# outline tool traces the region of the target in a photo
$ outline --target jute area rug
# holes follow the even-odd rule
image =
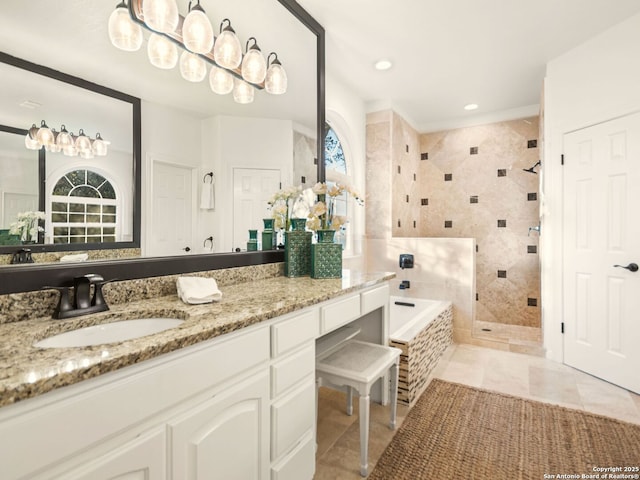
[[[466,479],[481,480],[520,479],[599,478],[638,479],[640,474],[636,469],[640,464],[640,426],[601,416],[525,399],[469,387],[435,379],[408,414],[402,426],[386,449],[369,478],[373,480]],[[597,470],[606,467],[617,469],[607,471]],[[624,467],[632,467],[625,472]]]

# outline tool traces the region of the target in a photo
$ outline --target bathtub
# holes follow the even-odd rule
[[[452,343],[453,331],[453,311],[451,302],[418,298],[390,296],[390,313],[389,344],[402,350],[400,361],[400,369],[398,391],[398,402],[405,405],[412,406],[426,388],[428,378],[446,349]]]

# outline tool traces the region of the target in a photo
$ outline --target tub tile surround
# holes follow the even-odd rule
[[[390,345],[401,349],[398,389],[398,403],[412,407],[419,398],[428,384],[429,376],[437,365],[442,355],[453,342],[453,308],[450,302],[446,309],[440,313],[421,331],[410,341],[390,339]]]
[[[537,142],[539,135],[539,117],[530,118],[420,135],[420,150],[428,153],[428,160],[420,162],[419,174],[421,179],[422,195],[429,198],[429,205],[421,208],[420,234],[435,237],[475,237],[477,242],[477,284],[478,300],[476,318],[481,321],[535,327],[541,327],[539,303],[532,305],[529,299],[540,300],[540,282],[537,231],[528,236],[529,227],[539,225],[538,176],[522,170],[536,164],[540,157]],[[443,182],[442,176],[452,172],[452,182]],[[394,196],[401,196],[398,185],[394,183]],[[452,227],[445,229],[444,221],[452,221]],[[470,154],[470,147],[477,148],[477,154]]]
[[[345,270],[341,279],[314,280],[306,277],[292,279],[282,276],[271,276],[270,268],[282,269],[282,264],[275,266],[244,267],[241,271],[214,271],[206,274],[217,278],[223,296],[220,302],[201,305],[187,305],[180,300],[175,291],[175,276],[111,284],[113,303],[110,311],[64,320],[52,320],[50,311],[43,317],[0,324],[0,407],[91,378],[191,345],[355,291],[393,279],[394,273],[367,273]],[[52,335],[86,326],[134,318],[147,318],[155,316],[168,316],[181,318],[186,321],[180,326],[160,333],[123,342],[91,347],[74,348],[40,349],[32,346],[34,342]],[[21,301],[33,301],[36,294],[46,294],[48,299],[49,292],[33,292]],[[0,311],[4,314],[13,303],[4,299]]]

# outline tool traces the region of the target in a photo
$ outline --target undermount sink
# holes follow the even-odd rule
[[[184,320],[172,318],[146,318],[144,319],[126,320],[86,327],[49,337],[34,343],[34,347],[47,348],[84,347],[119,342],[158,333],[179,326]]]

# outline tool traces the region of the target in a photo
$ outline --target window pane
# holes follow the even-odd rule
[[[114,242],[116,241],[114,236],[104,236],[103,239],[104,242]]]
[[[88,228],[87,229],[87,235],[91,235],[95,236],[97,235],[101,235],[102,231],[101,231],[102,229],[98,227],[90,227]]]
[[[103,198],[108,199],[116,199],[116,195],[114,190],[112,186],[109,182],[106,182],[99,190]]]
[[[87,184],[96,188],[96,189],[102,185],[106,180],[105,178],[98,174],[92,171],[87,171]]]
[[[84,213],[85,211],[85,206],[84,204],[72,203],[70,204],[69,205],[69,211],[78,213],[76,212]]]
[[[67,212],[68,207],[68,203],[58,202],[52,202],[52,211],[55,212]]]
[[[70,192],[72,188],[72,186],[66,178],[65,176],[58,181],[54,187],[53,191],[53,195],[67,196]]]
[[[100,198],[100,195],[98,191],[92,187],[86,186],[81,186],[73,189],[69,196],[92,198]]]
[[[86,240],[84,236],[80,237],[71,237],[69,243],[86,243]]]
[[[68,216],[67,214],[59,213],[52,213],[52,222],[57,223],[66,223],[68,220]]]
[[[103,231],[105,236],[108,235],[115,235],[115,228],[113,227],[106,227],[102,229],[104,230]]]
[[[71,228],[70,229],[70,234],[76,236],[80,235],[84,236],[86,231],[86,229],[82,227],[73,227]]]
[[[115,215],[103,215],[103,223],[114,223],[116,222],[116,218]]]
[[[69,222],[72,223],[83,223],[85,222],[85,218],[83,214],[73,214],[69,215]]]
[[[69,228],[67,227],[55,227],[53,230],[54,237],[55,236],[67,236],[69,232]]]
[[[95,213],[99,214],[100,212],[100,205],[88,204],[87,206],[86,204],[86,209],[87,213]]]
[[[114,205],[103,205],[102,209],[103,213],[108,214],[115,214],[116,212],[116,206]]]
[[[102,237],[87,237],[86,240],[87,243],[100,243],[103,241]]]
[[[69,172],[66,176],[67,178],[72,185],[76,186],[85,184],[86,172],[86,170],[75,170],[77,171]]]
[[[101,219],[100,215],[87,215],[87,223],[99,223]]]
[[[54,241],[53,239],[54,244],[65,244],[69,243],[68,239],[65,237],[54,237]]]

